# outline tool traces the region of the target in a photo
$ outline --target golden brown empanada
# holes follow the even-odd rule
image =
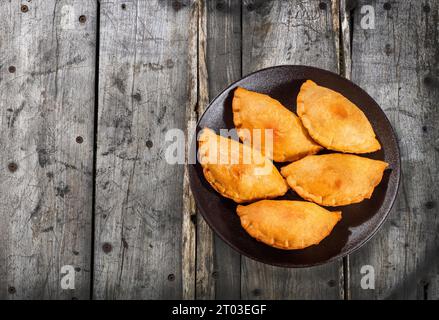
[[[212,130],[205,128],[202,132],[199,139],[199,159],[203,169],[204,176],[214,189],[222,195],[233,200],[238,203],[277,197],[286,193],[288,187],[285,181],[271,161],[263,156],[259,151],[252,148],[237,141],[216,135]]]
[[[267,95],[251,91],[238,87],[235,91],[232,105],[233,109],[233,120],[239,136],[242,141],[247,144],[252,143],[253,147],[260,149],[263,154],[277,162],[294,161],[307,155],[316,153],[323,148],[313,141],[303,126],[299,118],[292,112],[287,109],[278,101]],[[254,133],[253,129],[261,129],[261,141],[257,147],[251,138]],[[266,139],[271,139],[271,143],[267,144],[267,153],[265,143]],[[264,132],[265,129],[272,129],[272,134]]]
[[[311,202],[299,201],[277,200],[263,200],[244,206],[238,204],[237,213],[240,217],[242,227],[254,238],[268,245],[281,249],[291,250],[294,249],[302,249],[317,244],[322,240],[329,235],[334,227],[341,218],[341,211],[331,212]]]
[[[301,87],[300,91],[297,97],[297,112],[304,126],[314,140],[323,146],[329,149],[349,153],[367,153],[376,151],[381,148],[380,144],[376,138],[372,127],[364,113],[353,103],[339,93],[325,87],[320,86],[308,79]]]
[[[366,198],[370,198],[375,187],[380,183],[384,171],[388,165],[386,162],[366,158],[354,155],[344,154],[327,154],[325,155],[314,155],[306,157],[285,167],[281,168],[282,175],[287,179],[287,183],[303,198],[325,206],[335,206],[346,205],[359,202]]]

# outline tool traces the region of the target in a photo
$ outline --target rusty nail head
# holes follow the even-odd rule
[[[256,288],[256,290],[255,288],[252,292],[254,296],[260,296],[261,294],[261,290]]]
[[[8,71],[11,73],[15,73],[16,71],[16,67],[14,66],[9,66]]]
[[[256,8],[255,7],[253,3],[249,3],[246,8],[247,8],[248,11],[252,11]]]
[[[16,292],[16,288],[12,286],[9,286],[8,288],[8,292],[11,294],[15,294]]]
[[[331,287],[335,287],[337,283],[335,280],[332,279],[328,281],[328,285]]]
[[[12,162],[8,164],[8,168],[10,172],[14,172],[17,171],[18,167],[18,165],[16,163]]]
[[[425,206],[427,209],[431,209],[435,208],[436,204],[434,201],[427,201],[425,205]]]
[[[82,144],[84,140],[83,141],[83,137],[79,136],[77,138],[76,136],[76,141],[78,144]]]
[[[85,15],[81,15],[79,18],[79,22],[81,23],[85,23],[86,21],[86,16]]]
[[[108,253],[112,251],[112,245],[109,243],[104,243],[102,247],[102,250],[105,252],[103,253]]]
[[[169,282],[170,281],[174,281],[175,279],[175,275],[173,274],[169,274],[168,277]]]
[[[27,5],[21,5],[21,11],[24,13],[28,12],[29,9]]]

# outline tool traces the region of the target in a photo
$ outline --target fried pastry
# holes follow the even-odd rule
[[[240,218],[242,227],[254,238],[266,244],[277,248],[286,250],[301,249],[317,244],[329,235],[334,227],[341,218],[341,211],[331,212],[311,202],[299,201],[277,200],[263,200],[244,206],[238,204],[237,213]]]
[[[272,198],[285,194],[288,189],[288,187],[285,181],[271,161],[263,156],[259,151],[252,148],[237,141],[220,136],[215,134],[212,130],[205,128],[201,133],[199,140],[199,160],[203,168],[203,172],[206,179],[215,190],[225,197],[232,199],[236,202],[240,203],[263,199]]]
[[[348,154],[327,154],[325,155],[314,155],[306,157],[281,168],[281,173],[286,179],[291,188],[295,191],[303,198],[325,206],[337,206],[346,205],[359,202],[366,198],[370,198],[375,187],[381,182],[385,168],[389,165],[385,162]]]
[[[295,161],[307,155],[316,153],[323,148],[313,141],[303,126],[299,118],[292,112],[287,109],[278,101],[267,95],[251,91],[238,87],[235,91],[232,105],[233,111],[233,120],[239,136],[244,143],[250,143],[268,157],[277,162]],[[260,129],[260,140],[258,146],[251,137],[256,137],[254,129]],[[272,128],[271,132],[264,130]],[[270,143],[265,143],[269,139]]]
[[[349,153],[368,153],[376,151],[381,148],[380,144],[376,138],[374,131],[366,116],[358,107],[345,97],[339,93],[328,88],[320,86],[308,79],[301,87],[300,91],[297,97],[297,112],[304,126],[312,138],[321,145],[328,149]]]

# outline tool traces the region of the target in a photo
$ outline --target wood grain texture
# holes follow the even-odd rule
[[[196,221],[197,227],[197,245],[196,249],[197,253],[196,266],[196,299],[215,299],[215,294],[214,263],[214,257],[215,253],[214,246],[214,236],[212,231],[200,214],[198,212]],[[198,91],[197,112],[198,116],[202,115],[209,101],[207,61],[206,59],[207,53],[207,6],[205,1],[198,1],[199,8],[198,27]]]
[[[207,62],[209,93],[210,100],[214,99],[218,94],[230,84],[241,77],[241,5],[240,1],[227,0],[229,1],[218,0],[214,1],[208,1],[207,19]],[[215,299],[240,299],[241,281],[241,256],[226,244],[216,235],[214,239],[215,245],[214,265],[215,269],[213,274],[215,281]]]
[[[96,6],[94,1],[81,2],[70,0],[57,1],[51,0],[44,1],[44,6],[38,2],[0,1],[0,221],[0,299],[88,299],[90,290],[90,270],[91,248],[93,145]],[[61,285],[61,269],[65,264],[75,267],[75,290],[62,290]],[[86,20],[79,21],[81,14]]]
[[[200,1],[200,23],[199,28],[200,58],[199,65],[200,69],[199,76],[200,89],[198,113],[201,115],[209,100],[211,100],[232,82],[239,79],[241,74],[241,2],[230,0],[216,0],[212,1]],[[198,219],[197,248],[198,255],[197,264],[197,299],[240,299],[240,255],[226,244],[217,236],[213,235],[212,231],[200,215]]]
[[[310,65],[333,71],[338,72],[338,5],[329,1],[320,1],[326,4],[321,6],[319,1],[244,1],[243,9],[243,45],[242,49],[243,57],[242,65],[244,74],[266,67],[284,64],[299,64]],[[343,298],[343,272],[341,260],[327,265],[305,269],[286,269],[265,265],[243,257],[242,262],[241,295],[245,299],[338,299]]]
[[[186,164],[184,169],[183,192],[182,231],[182,298],[187,300],[196,298],[196,264],[197,252],[196,248],[197,234],[197,216],[195,200],[190,189],[189,174],[188,166]],[[198,0],[192,5],[189,29],[189,57],[188,61],[189,75],[188,85],[190,90],[189,95],[189,100],[186,106],[186,128],[185,135],[187,140],[185,149],[186,159],[186,163],[189,163],[191,159],[195,159],[190,147],[195,130],[198,114],[198,84],[199,36],[199,27],[200,5]]]
[[[353,20],[351,15],[353,10],[356,5],[355,1],[345,0],[340,0],[338,4],[339,4],[339,28],[340,32],[339,45],[339,57],[340,75],[350,80],[351,74],[351,25]],[[344,300],[351,300],[351,293],[350,286],[351,282],[350,277],[350,257],[349,255],[343,258],[343,267],[344,289]]]
[[[189,38],[193,1],[142,1],[101,1],[100,20],[99,116],[97,154],[96,199],[95,266],[94,297],[98,299],[177,299],[182,297],[182,225],[184,165],[172,165],[167,163],[165,156],[166,148],[171,144],[164,141],[166,132],[173,128],[186,129],[186,111],[190,106],[194,82],[189,59],[191,42]]]
[[[340,74],[349,80],[351,76],[351,32],[353,17],[351,16],[352,12],[355,8],[357,2],[350,0],[340,0],[340,8],[339,12],[341,37],[340,38],[340,46],[339,50],[340,54],[339,58],[340,62]]]
[[[0,194],[0,299],[90,299],[91,272],[94,267],[93,297],[97,299],[239,299],[396,299],[439,299],[439,180],[439,114],[439,5],[437,1],[367,0],[270,0],[154,0],[100,1],[100,14],[95,1],[54,0],[32,1],[4,0],[0,4]],[[339,72],[365,89],[383,108],[396,131],[402,155],[403,177],[399,197],[385,225],[370,242],[343,262],[339,261],[320,267],[292,270],[268,266],[240,256],[215,236],[196,210],[190,191],[187,172],[183,165],[168,165],[165,160],[165,133],[172,128],[180,128],[191,138],[196,121],[210,100],[231,82],[252,71],[279,64],[305,64]],[[98,118],[96,160],[95,234],[92,236],[93,174],[96,50],[99,54]],[[361,290],[361,268],[364,264],[374,266],[376,279],[374,290]],[[75,268],[75,290],[61,290],[61,268],[66,264]],[[361,29],[361,7],[371,4],[375,11],[375,30]],[[95,245],[94,259],[95,265],[91,267],[92,241]],[[100,47],[96,48],[96,33],[100,34]],[[98,13],[100,17],[100,31],[96,28]]]
[[[352,80],[365,89],[378,103],[386,113],[394,128],[398,137],[402,160],[402,183],[397,201],[387,221],[376,236],[363,248],[351,256],[351,293],[353,299],[438,299],[439,267],[439,241],[438,237],[439,223],[439,131],[438,127],[439,117],[437,108],[439,100],[439,4],[435,1],[360,1],[354,11],[354,21],[352,51]],[[362,275],[360,271],[363,265],[374,266],[376,279],[374,290],[363,290],[360,285]],[[360,23],[362,16],[360,9],[364,4],[372,5],[375,10],[375,29],[362,29]]]

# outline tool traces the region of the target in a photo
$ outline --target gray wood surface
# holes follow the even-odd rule
[[[339,31],[340,29],[339,38],[339,59],[340,75],[350,80],[351,72],[351,39],[350,35],[351,25],[353,20],[351,15],[352,11],[352,4],[356,2],[348,0],[341,0],[338,2],[339,18]],[[349,300],[351,299],[351,292],[350,287],[351,283],[350,274],[350,257],[349,255],[343,258],[343,268],[344,290],[344,299]]]
[[[301,64],[310,65],[333,71],[338,73],[338,28],[338,7],[336,2],[324,1],[325,5],[320,5],[320,1],[245,1],[243,8],[243,41],[242,46],[243,58],[242,65],[244,74],[269,66],[284,64]],[[343,265],[342,260],[322,266],[305,269],[287,269],[270,266],[242,257],[242,266],[241,293],[243,299],[339,299],[343,298]]]
[[[196,260],[196,299],[214,299],[215,296],[214,261],[215,250],[214,245],[214,236],[212,231],[198,212],[196,222],[197,227]],[[202,115],[209,101],[209,89],[207,63],[207,38],[208,32],[207,28],[208,12],[206,1],[197,1],[198,7],[198,86],[197,115],[198,117]]]
[[[133,0],[91,1],[61,0],[29,1],[5,0],[0,2],[0,221],[0,299],[238,299],[439,299],[439,293],[439,208],[439,136],[437,107],[439,100],[439,5],[438,1],[328,0]],[[185,165],[170,165],[165,161],[166,133],[171,128],[181,128],[191,139],[195,123],[211,99],[233,81],[255,70],[279,64],[302,64],[315,66],[340,73],[365,89],[384,109],[397,134],[402,157],[403,177],[399,197],[385,225],[371,241],[348,258],[320,267],[292,270],[268,266],[240,256],[215,236],[196,210]],[[362,290],[360,269],[365,265],[375,267],[375,290]],[[64,264],[75,267],[75,290],[63,290],[61,268]],[[361,27],[362,7],[369,4],[375,9],[375,28],[367,31]]]
[[[359,1],[357,6],[353,11],[352,80],[365,89],[380,105],[386,113],[394,128],[398,137],[402,160],[402,182],[398,199],[387,221],[376,236],[363,248],[351,256],[351,294],[353,299],[439,299],[439,240],[438,236],[439,220],[439,167],[438,163],[439,139],[439,117],[437,108],[439,100],[439,27],[438,23],[439,5],[437,1]],[[362,16],[360,10],[363,4],[371,4],[375,9],[375,30],[362,30],[360,23]],[[374,290],[363,290],[360,285],[361,275],[360,270],[363,265],[374,266],[376,279]]]
[[[49,0],[44,1],[44,6],[37,2],[10,0],[0,2],[0,239],[0,299],[88,299],[90,294],[90,278],[93,169],[93,141],[96,11],[95,1],[82,2],[66,0],[61,1]],[[63,290],[60,283],[61,269],[65,264],[75,267],[75,290]]]
[[[189,32],[192,11],[190,2],[152,1],[103,1],[100,8],[99,91],[99,111],[97,149],[95,258],[94,297],[100,299],[162,298],[167,299],[182,297],[182,281],[181,254],[183,194],[182,193],[184,165],[169,165],[165,160],[165,150],[169,144],[165,142],[165,133],[172,128],[186,129],[185,113],[195,84],[190,75],[189,50],[190,45]]]
[[[199,78],[200,87],[199,106],[198,110],[200,115],[210,99],[212,99],[232,82],[239,79],[241,75],[241,1],[232,1],[215,0],[213,1],[200,1],[199,32],[200,51],[200,58],[199,63],[200,67]],[[197,264],[197,291],[196,298],[201,299],[240,299],[240,255],[226,244],[218,237],[213,235],[212,231],[200,214],[198,218],[197,251],[198,255]]]
[[[182,230],[182,299],[196,299],[196,279],[197,271],[196,267],[197,251],[197,216],[195,200],[192,195],[190,187],[189,178],[188,165],[184,168],[183,191]],[[191,7],[190,22],[188,33],[189,37],[188,42],[188,50],[189,54],[188,63],[188,73],[189,75],[188,84],[190,91],[188,94],[188,100],[185,113],[186,128],[185,135],[187,139],[185,150],[186,158],[186,163],[190,158],[190,144],[195,131],[196,124],[199,111],[198,94],[199,53],[200,33],[199,28],[200,6],[199,2],[194,2]]]

